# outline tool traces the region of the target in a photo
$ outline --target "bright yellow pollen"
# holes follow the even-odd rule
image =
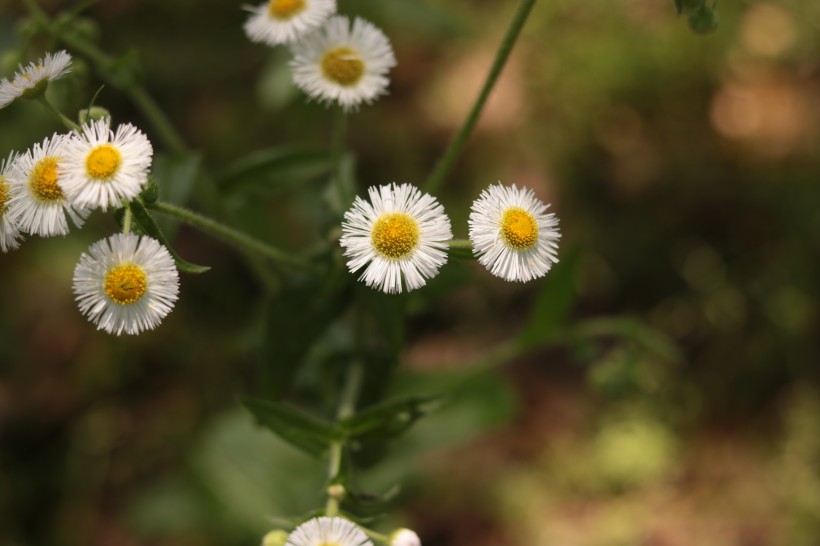
[[[398,212],[399,213],[386,213],[380,216],[374,224],[372,231],[372,242],[377,251],[387,258],[398,259],[404,257],[415,249],[419,239],[419,233],[418,226],[415,220],[407,214]]]
[[[501,233],[502,237],[507,244],[512,247],[519,250],[525,250],[531,248],[536,244],[539,232],[537,222],[532,214],[519,207],[511,207],[504,212],[501,222]]]
[[[64,197],[63,193],[58,183],[58,177],[57,172],[58,158],[54,157],[45,157],[38,162],[31,171],[28,182],[30,188],[34,196],[41,201],[48,202],[61,201]]]
[[[285,20],[289,19],[296,15],[305,9],[305,0],[271,0],[268,7],[270,16],[276,19]]]
[[[104,290],[107,296],[117,304],[124,305],[135,303],[145,294],[147,286],[147,277],[143,269],[136,265],[128,263],[111,268],[106,274],[104,281]]]
[[[2,218],[7,209],[7,204],[10,198],[9,193],[9,186],[5,182],[4,176],[0,176],[0,218]]]
[[[355,84],[360,80],[364,73],[364,62],[360,59],[358,54],[355,50],[345,47],[339,47],[325,52],[321,62],[321,67],[324,75],[329,79],[343,86],[351,86]]]
[[[97,146],[91,150],[86,159],[86,171],[89,178],[107,180],[111,179],[117,173],[122,161],[122,157],[118,149],[110,144],[103,144]]]

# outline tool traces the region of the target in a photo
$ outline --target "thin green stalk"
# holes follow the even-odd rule
[[[308,264],[268,244],[237,230],[216,221],[210,218],[181,207],[159,201],[146,206],[151,209],[174,217],[188,224],[235,246],[241,250],[262,256],[282,265],[304,269],[310,268]]]
[[[81,127],[66,116],[61,112],[46,98],[45,94],[41,94],[36,100],[45,107],[46,110],[50,112],[53,116],[66,126],[70,130],[81,131]]]
[[[472,242],[468,239],[453,239],[448,242],[449,249],[463,249],[472,250]]]
[[[337,420],[341,421],[353,415],[363,380],[363,366],[358,360],[354,360],[350,366],[337,411]],[[333,441],[330,446],[330,452],[328,468],[328,479],[331,483],[339,476],[344,448],[344,441]],[[329,493],[325,508],[325,515],[331,517],[338,514],[339,506],[339,498]]]
[[[500,74],[536,0],[522,0],[516,13],[500,45],[484,85],[464,122],[435,166],[424,187],[428,193],[435,193],[453,168],[455,161],[461,152],[476,123],[485,104]]]
[[[130,206],[126,206],[124,210],[123,223],[123,234],[127,234],[131,232],[132,216],[132,212]]]
[[[353,189],[346,187],[342,171],[342,161],[344,156],[344,152],[347,129],[347,113],[341,108],[337,108],[334,117],[334,123],[331,147],[331,157],[334,180],[342,207],[346,207],[354,199],[354,195],[351,195]]]

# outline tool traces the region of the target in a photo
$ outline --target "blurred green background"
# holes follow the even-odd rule
[[[384,461],[359,475],[363,487],[382,492],[398,481],[404,486],[389,517],[374,524],[384,531],[401,524],[417,530],[426,546],[675,546],[679,545],[814,546],[820,543],[820,325],[820,2],[809,0],[723,2],[718,32],[698,37],[664,0],[542,0],[537,5],[464,154],[439,195],[462,238],[471,202],[484,187],[497,181],[529,186],[559,215],[563,235],[557,271],[530,285],[504,284],[471,262],[451,261],[433,283],[409,300],[410,316],[395,389],[452,390],[452,399],[393,446]],[[265,293],[254,269],[232,250],[192,230],[166,223],[184,257],[213,267],[207,275],[183,275],[179,305],[158,330],[133,338],[116,338],[96,331],[77,311],[71,291],[73,265],[89,244],[117,230],[112,219],[99,213],[64,239],[32,239],[0,259],[0,546],[253,545],[272,525],[270,516],[297,516],[319,505],[325,469],[254,425],[235,399],[253,390],[270,357],[264,350]],[[308,104],[289,81],[286,52],[252,44],[244,37],[242,2],[114,0],[95,3],[84,12],[83,32],[138,73],[199,158],[173,159],[157,144],[155,168],[165,199],[207,209],[215,200],[192,174],[198,165],[217,180],[229,165],[254,151],[291,149],[320,157],[330,140],[331,116],[322,105]],[[476,95],[517,3],[473,0],[339,0],[340,13],[366,17],[391,38],[398,59],[388,96],[350,117],[349,138],[360,189],[393,181],[421,184]],[[316,198],[328,176],[321,162],[293,161],[271,175],[271,185],[235,181],[217,196],[224,218],[269,241],[298,251],[314,243],[328,225]],[[552,341],[496,370],[473,372],[487,352],[516,333],[540,304],[554,311]],[[24,149],[60,128],[36,104],[16,103],[0,111],[0,154]],[[71,77],[52,85],[51,96],[69,113],[85,106],[102,81],[79,55]],[[0,0],[0,52],[17,52],[26,35],[21,4]],[[107,84],[96,100],[120,120],[153,131],[121,91]],[[314,380],[322,349],[335,343],[331,326],[300,369],[295,396]],[[62,46],[38,38],[27,45],[25,61]],[[52,15],[76,4],[57,0],[40,3]]]

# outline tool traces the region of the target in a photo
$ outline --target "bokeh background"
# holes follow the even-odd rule
[[[815,546],[820,543],[820,320],[820,4],[814,0],[721,2],[719,30],[708,36],[695,35],[666,0],[539,1],[465,152],[439,194],[462,238],[470,203],[484,187],[499,180],[531,187],[561,217],[561,265],[543,280],[525,285],[504,284],[473,263],[456,261],[413,299],[395,389],[453,390],[449,403],[416,425],[381,461],[357,476],[363,487],[379,492],[403,484],[390,515],[374,524],[384,531],[401,524],[417,530],[426,546],[679,546]],[[116,338],[98,332],[78,313],[70,290],[73,267],[86,246],[118,229],[110,217],[94,214],[85,228],[58,239],[28,239],[19,250],[0,257],[0,546],[254,545],[272,524],[268,516],[296,516],[320,504],[324,468],[259,428],[237,402],[237,395],[253,391],[266,361],[262,282],[241,255],[192,230],[164,223],[184,257],[213,266],[207,275],[183,275],[180,303],[158,330],[133,338]],[[91,3],[80,22],[88,36],[139,73],[197,157],[172,158],[158,146],[154,170],[167,180],[163,197],[201,210],[220,200],[225,218],[282,247],[303,251],[324,228],[315,200],[328,176],[321,161],[279,164],[270,184],[237,180],[206,196],[196,168],[217,179],[246,154],[285,148],[320,156],[330,140],[331,116],[321,105],[308,104],[289,81],[286,52],[250,43],[243,34],[241,1],[114,0]],[[359,188],[395,181],[421,184],[476,94],[517,3],[473,0],[339,0],[340,12],[368,18],[389,34],[398,59],[388,96],[350,117],[348,146],[355,154]],[[60,128],[36,104],[16,103],[0,111],[0,153],[24,149]],[[549,342],[486,371],[487,357],[528,324],[538,306],[548,308]],[[71,113],[85,106],[102,82],[80,55],[72,76],[51,86],[54,100]],[[8,76],[26,35],[21,4],[0,0],[0,44]],[[96,99],[119,119],[153,130],[121,91],[107,84]],[[293,390],[315,383],[317,349],[308,358]],[[39,38],[27,44],[26,61],[60,45]],[[41,1],[50,15],[76,6],[72,1]],[[320,343],[333,343],[332,326]]]

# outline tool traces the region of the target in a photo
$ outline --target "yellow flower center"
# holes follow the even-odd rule
[[[137,301],[145,294],[147,286],[147,277],[143,269],[136,265],[128,263],[129,264],[122,264],[112,268],[106,273],[104,281],[104,290],[106,294],[110,299],[118,304],[123,305],[131,304]]]
[[[63,193],[58,183],[57,167],[58,163],[58,158],[52,156],[43,158],[34,166],[29,177],[28,184],[34,196],[39,200],[45,202],[53,202],[62,200],[64,197]]]
[[[399,259],[404,257],[414,250],[419,240],[419,233],[418,226],[415,220],[407,214],[400,213],[386,213],[380,216],[374,224],[372,231],[372,242],[377,251],[384,256],[391,259]]]
[[[9,186],[5,182],[4,176],[0,176],[0,218],[2,218],[7,209],[7,204],[10,198],[9,193]]]
[[[305,9],[306,0],[271,0],[268,7],[269,15],[273,18],[283,20],[290,19]]]
[[[520,207],[511,207],[504,212],[501,222],[501,235],[507,245],[519,250],[525,250],[531,248],[536,244],[539,232],[537,223],[533,215]]]
[[[351,86],[357,83],[363,75],[365,66],[363,62],[356,51],[347,47],[340,47],[326,51],[321,62],[321,66],[324,76],[342,86]]]
[[[110,144],[103,144],[97,146],[91,150],[86,159],[86,171],[89,178],[107,180],[111,179],[117,173],[122,161],[122,157],[118,149]]]

